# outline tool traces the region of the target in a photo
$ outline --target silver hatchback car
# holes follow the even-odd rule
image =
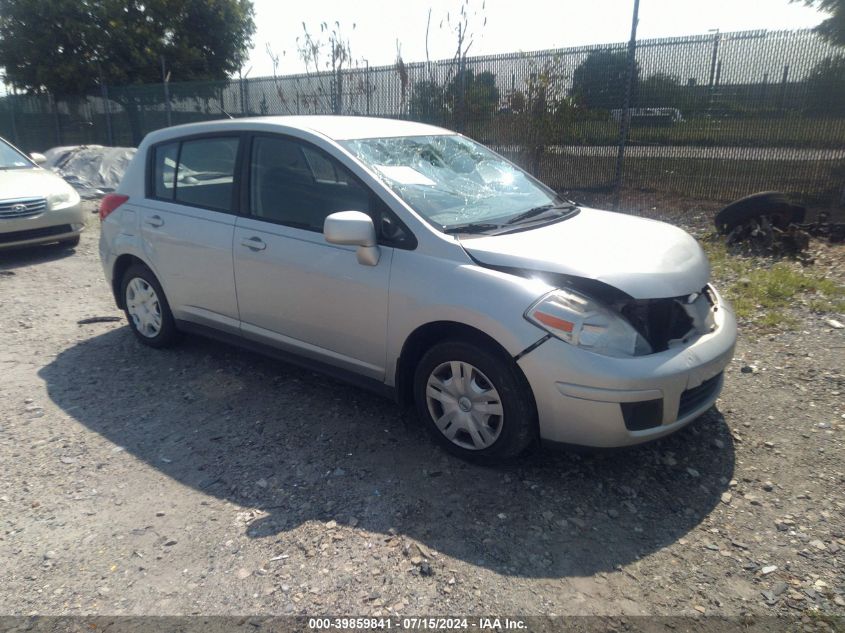
[[[709,283],[709,264],[698,243],[684,231],[664,223],[574,205],[494,152],[452,131],[417,123],[369,118],[320,116],[243,119],[179,126],[154,132],[144,139],[117,192],[102,200],[100,253],[106,277],[137,338],[155,348],[173,344],[181,331],[199,332],[287,358],[374,388],[413,406],[443,446],[462,456],[494,461],[517,456],[538,440],[596,447],[616,447],[650,440],[676,431],[714,405],[736,341],[736,323],[730,307]]]

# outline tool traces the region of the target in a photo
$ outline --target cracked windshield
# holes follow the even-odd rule
[[[407,203],[430,221],[445,230],[468,225],[506,222],[530,210],[555,206],[563,201],[553,192],[535,182],[523,172],[492,152],[465,138],[455,135],[421,136],[382,138],[344,141],[343,145],[365,164],[377,172],[388,185]]]

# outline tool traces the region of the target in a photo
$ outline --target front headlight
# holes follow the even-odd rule
[[[72,206],[78,203],[80,200],[78,193],[72,188],[68,187],[67,189],[50,194],[47,199],[50,210],[61,210]]]
[[[569,289],[557,289],[542,297],[526,311],[525,318],[563,341],[600,354],[619,357],[644,355],[652,352],[651,346],[622,316],[587,297]]]

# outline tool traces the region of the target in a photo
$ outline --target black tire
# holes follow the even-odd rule
[[[65,239],[59,242],[60,247],[65,248],[74,248],[78,246],[81,238],[79,234],[71,238]]]
[[[121,283],[121,298],[128,323],[130,328],[138,339],[145,345],[155,348],[164,348],[174,345],[180,339],[180,334],[176,327],[175,322],[166,297],[160,284],[150,269],[141,264],[134,264],[127,269],[123,276]],[[150,336],[141,332],[135,320],[130,313],[129,304],[127,293],[129,285],[136,278],[146,283],[155,294],[161,319],[161,327],[155,335]]]
[[[414,403],[418,415],[435,439],[448,451],[465,459],[486,464],[502,463],[516,458],[538,441],[538,430],[536,408],[528,384],[512,360],[497,350],[486,349],[476,344],[460,341],[446,341],[435,345],[424,354],[417,366],[414,377]],[[494,421],[495,415],[487,419],[497,427],[501,427],[497,438],[488,447],[475,449],[460,446],[448,438],[439,429],[431,412],[426,394],[429,378],[435,370],[452,360],[470,364],[483,374],[480,380],[489,382],[499,395],[503,415]]]
[[[803,223],[806,213],[806,209],[789,201],[785,194],[778,192],[770,191],[752,194],[731,203],[718,212],[714,219],[714,223],[719,231],[724,234],[730,233],[735,227],[755,218],[765,215],[769,217],[773,224],[779,228],[784,229],[791,223]]]

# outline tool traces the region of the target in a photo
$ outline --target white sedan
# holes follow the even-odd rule
[[[0,249],[56,242],[72,247],[77,245],[85,223],[84,214],[78,193],[60,177],[52,172],[39,166],[45,159],[40,153],[28,156],[0,137]]]

